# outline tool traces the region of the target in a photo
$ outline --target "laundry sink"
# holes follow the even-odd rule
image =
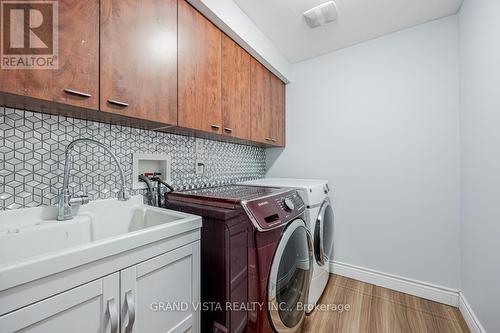
[[[180,215],[175,215],[163,209],[153,208],[148,207],[143,209],[139,208],[133,211],[133,215],[128,226],[128,232],[131,232],[153,227],[168,223],[174,222],[184,217]]]
[[[62,223],[55,221],[36,221],[33,225],[26,224],[23,226],[8,226],[0,227],[0,267],[10,262],[14,262],[42,254],[59,251],[67,248],[86,244],[92,241],[91,232],[91,222],[89,217],[78,217],[73,220]]]
[[[0,212],[0,291],[19,283],[29,277],[31,281],[36,277],[41,277],[149,244],[193,230],[201,227],[201,218],[197,216],[145,205],[141,196],[135,196],[126,202],[114,199],[92,201],[86,205],[73,207],[73,219],[65,221],[57,221],[57,207],[40,207]]]
[[[79,206],[73,210],[76,219],[84,217],[91,219],[92,232],[91,237],[93,241],[111,238],[125,235],[143,230],[160,226],[167,226],[173,223],[193,216],[175,211],[144,205],[142,196],[133,196],[129,201],[109,200],[102,200],[94,201],[87,205]]]

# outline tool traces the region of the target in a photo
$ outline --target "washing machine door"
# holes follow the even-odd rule
[[[318,216],[315,223],[314,232],[314,251],[315,259],[317,263],[321,267],[328,263],[331,258],[333,254],[333,245],[334,223],[334,218],[333,209],[331,205],[330,200],[328,198],[323,201]]]
[[[305,316],[305,307],[307,300],[313,264],[313,253],[312,242],[310,234],[307,230],[305,222],[301,219],[297,219],[290,224],[284,231],[281,238],[274,256],[268,283],[268,311],[269,319],[275,331],[280,332],[295,332],[300,330]]]

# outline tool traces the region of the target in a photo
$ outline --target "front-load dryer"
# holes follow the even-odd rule
[[[313,238],[314,258],[314,262],[309,291],[307,313],[311,312],[321,296],[325,288],[329,278],[329,264],[333,257],[334,216],[331,202],[329,196],[330,190],[327,180],[302,179],[267,178],[246,182],[243,184],[248,185],[268,187],[271,186],[276,187],[297,189],[298,194],[300,195],[306,206],[306,224]]]

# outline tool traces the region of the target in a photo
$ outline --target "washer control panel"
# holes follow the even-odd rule
[[[289,211],[293,211],[295,207],[294,202],[289,198],[285,198],[284,201],[283,200],[285,210]]]
[[[261,230],[271,229],[287,223],[305,211],[305,205],[296,190],[287,190],[282,193],[262,198],[255,199],[247,202],[242,202],[242,205],[258,229]]]
[[[304,203],[296,191],[291,191],[293,192],[286,195],[275,199],[277,206],[282,210],[286,212],[291,212],[295,210],[295,208],[299,208],[304,205]]]

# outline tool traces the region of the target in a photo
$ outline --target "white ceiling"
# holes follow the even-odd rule
[[[338,20],[328,25],[313,29],[308,28],[302,15],[307,10],[328,0],[234,0],[238,5],[287,58],[290,62],[294,63],[352,45],[419,24],[456,13],[463,0],[335,0],[338,8],[339,16]]]

